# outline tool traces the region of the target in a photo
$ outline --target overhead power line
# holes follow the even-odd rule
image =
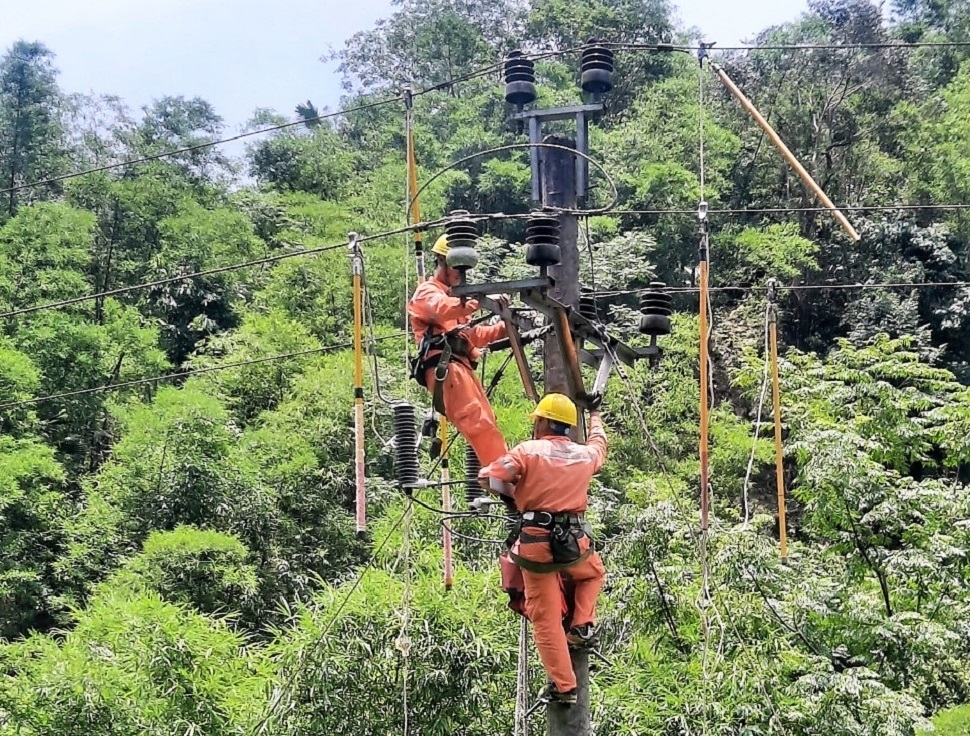
[[[7,194],[30,188],[52,184],[67,180],[162,159],[173,156],[214,147],[246,138],[326,119],[382,106],[400,100],[399,96],[360,105],[355,107],[319,115],[242,133],[226,138],[215,140],[114,163],[61,175],[1,189],[0,194]]]
[[[887,289],[892,288],[907,289],[936,288],[955,288],[970,287],[970,281],[954,281],[952,282],[899,282],[873,283],[869,282],[818,284],[777,285],[777,290],[802,291],[814,291],[866,289]],[[729,292],[746,291],[750,292],[767,291],[768,286],[750,285],[729,285],[725,286],[709,287],[708,292]],[[654,290],[653,286],[644,288],[623,290],[606,290],[593,293],[597,297],[613,297],[639,294]],[[672,294],[698,293],[699,287],[683,287],[666,287],[665,292]]]
[[[938,42],[915,42],[911,43],[899,42],[847,44],[778,44],[748,45],[719,47],[715,46],[710,50],[735,51],[778,50],[864,50],[897,49],[942,48],[949,48],[970,47],[970,42],[948,41]]]
[[[762,51],[766,50],[783,51],[833,50],[871,50],[894,49],[945,48],[970,47],[970,41],[927,41],[910,43],[902,42],[839,44],[758,44],[731,46],[718,46],[713,41],[709,46],[687,45],[683,46],[667,43],[617,43],[605,42],[602,44],[610,48],[661,52],[677,52],[694,53],[703,49],[707,51]]]
[[[84,302],[105,298],[173,283],[275,263],[292,258],[324,253],[347,247],[347,242],[285,253],[239,263],[179,275],[90,294],[86,294],[58,301],[41,304],[0,313],[0,319],[11,318],[37,312],[61,308]],[[417,228],[435,227],[441,221],[431,221],[389,231],[358,237],[357,242],[361,243],[410,232]]]
[[[862,205],[858,206],[844,205],[839,206],[839,210],[858,212],[910,211],[928,210],[933,211],[961,210],[970,209],[970,203],[954,203],[952,204],[906,204],[884,205]],[[788,207],[708,209],[708,215],[771,214],[830,212],[829,208],[817,206],[815,207]],[[697,215],[697,208],[644,208],[642,209],[614,209],[604,214],[613,215],[669,215],[682,214]]]
[[[401,93],[393,96],[348,108],[241,133],[230,137],[205,142],[79,171],[0,189],[0,195],[51,184],[96,173],[100,173],[218,146],[254,136],[299,126],[340,116],[359,112],[400,102],[402,98]],[[413,96],[419,96],[433,92],[501,70],[505,61],[501,61],[414,92]],[[569,53],[582,48],[577,47],[561,50],[528,54],[529,58],[536,60]]]
[[[158,160],[222,145],[254,136],[286,129],[396,103],[402,99],[400,94],[348,108],[241,133],[228,137],[83,170],[0,189],[0,194],[8,194],[39,186],[43,186],[85,176]],[[713,47],[713,50],[729,51],[784,50],[915,49],[920,48],[970,47],[970,42],[946,41],[942,42],[887,43],[867,44],[826,44],[758,45],[723,47]],[[414,96],[420,96],[500,71],[504,65],[504,60],[414,92]],[[668,44],[607,43],[612,48],[633,50],[694,52],[700,49],[696,46],[680,46]],[[537,60],[559,56],[581,50],[582,45],[565,49],[527,54],[530,59]]]
[[[121,382],[97,386],[89,388],[31,398],[0,404],[0,411],[48,401],[64,399],[88,394],[109,392],[126,388],[172,380],[219,371],[325,353],[352,348],[352,341],[335,345],[276,355],[195,369],[168,374],[164,374]],[[372,339],[375,343],[399,338],[405,333],[399,332],[394,334]]]

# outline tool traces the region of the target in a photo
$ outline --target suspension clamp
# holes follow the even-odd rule
[[[405,108],[409,111],[413,108],[413,87],[409,84],[403,87],[402,93],[402,97],[404,102]]]
[[[708,57],[708,53],[709,49],[713,47],[717,42],[706,42],[700,41],[697,53],[697,57],[700,65],[703,66],[703,60]]]
[[[771,303],[775,303],[777,299],[777,291],[778,287],[777,280],[774,276],[768,279],[767,288],[767,300]]]
[[[708,243],[707,239],[708,235],[708,205],[706,201],[701,201],[698,206],[697,214],[699,222],[699,226],[698,233],[700,237],[699,252],[699,260],[704,261],[708,260]]]
[[[776,277],[772,277],[768,280],[767,289],[768,315],[768,323],[776,323],[777,319],[777,304],[776,306],[778,284]]]

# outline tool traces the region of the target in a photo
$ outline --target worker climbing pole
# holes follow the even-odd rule
[[[551,681],[539,701],[547,704],[547,733],[556,736],[590,734],[588,654],[593,641],[595,600],[602,582],[603,569],[583,517],[589,480],[605,459],[606,441],[598,409],[614,359],[633,365],[637,360],[659,356],[654,329],[650,348],[634,349],[607,335],[589,302],[580,303],[576,207],[588,194],[586,158],[588,116],[603,111],[601,97],[612,88],[612,52],[592,41],[583,54],[581,86],[595,100],[589,104],[549,110],[523,109],[537,99],[532,63],[515,51],[506,59],[506,98],[516,109],[513,119],[528,123],[533,165],[533,201],[542,206],[530,214],[526,226],[526,263],[539,268],[539,278],[493,284],[469,284],[464,276],[450,290],[454,297],[474,299],[493,291],[519,295],[525,303],[543,315],[555,339],[545,339],[544,368],[546,394],[532,414],[539,443],[525,443],[485,465],[480,474],[484,486],[500,494],[513,492],[520,517],[508,539],[512,549],[501,558],[503,586],[510,595],[510,607],[536,624],[536,643]],[[576,119],[577,140],[540,139],[543,121]],[[557,467],[547,446],[584,458],[582,465]],[[660,297],[649,305],[649,319],[669,317],[669,304]],[[592,390],[585,390],[581,363],[593,364],[598,369]],[[590,445],[573,442],[568,435],[582,442],[585,428],[578,407],[590,410]],[[542,472],[533,471],[519,487],[513,485],[533,462]],[[519,368],[530,397],[531,375]],[[560,492],[566,487],[575,489],[569,499]],[[511,330],[513,354],[519,358]],[[521,720],[517,718],[516,733],[521,733]],[[552,508],[562,501],[570,508]]]
[[[420,440],[416,407],[405,400],[393,404],[395,465],[398,480],[409,497],[415,489],[441,486],[442,500],[445,587],[452,587],[452,519],[470,514],[451,514],[451,495],[449,422],[465,439],[465,502],[475,511],[483,506],[478,483],[500,496],[507,509],[509,551],[500,558],[503,588],[510,594],[509,607],[521,615],[515,735],[528,736],[528,697],[528,623],[536,625],[536,644],[550,681],[538,701],[546,704],[547,736],[586,736],[590,733],[589,656],[595,650],[595,602],[605,574],[584,517],[589,481],[605,461],[607,439],[598,410],[611,371],[647,358],[653,366],[662,354],[656,339],[670,333],[671,298],[665,284],[653,281],[641,297],[640,333],[650,338],[649,346],[634,348],[613,337],[600,322],[595,293],[580,291],[577,216],[598,211],[585,209],[589,193],[589,122],[604,110],[603,97],[612,89],[613,51],[591,38],[582,52],[580,85],[585,95],[583,104],[547,109],[533,108],[537,95],[534,62],[516,50],[505,59],[506,98],[520,133],[528,127],[534,208],[525,223],[525,262],[538,269],[538,277],[495,283],[471,283],[469,273],[477,264],[478,216],[456,209],[445,220],[445,231],[431,247],[435,267],[426,279],[422,227],[412,231],[418,285],[408,299],[407,314],[418,350],[411,362],[411,377],[426,389],[432,409],[421,425],[441,472],[441,484],[422,479],[418,451]],[[701,562],[708,599],[707,542],[711,504],[708,437],[712,395],[710,364],[709,225],[704,195],[703,80],[699,86],[700,180],[698,265],[700,353],[700,490]],[[508,450],[489,398],[506,365],[514,358],[526,394],[533,403],[534,439]],[[361,320],[364,265],[352,236],[355,327],[355,427],[359,533],[365,524]],[[787,555],[773,282],[769,302],[781,556]],[[812,191],[829,207],[852,238],[858,236],[721,68],[708,64],[762,127]],[[411,89],[405,88],[408,223],[420,223]],[[543,339],[544,397],[540,398],[523,348],[528,339]],[[484,356],[507,347],[510,355],[485,391]],[[576,122],[575,138],[543,137],[543,124],[567,119]],[[532,330],[510,305],[512,295],[544,319],[542,330]],[[597,370],[591,389],[586,389],[582,365]],[[406,594],[401,640],[405,642],[410,599]],[[702,44],[699,54],[701,77],[710,44]],[[572,464],[554,462],[568,455]]]

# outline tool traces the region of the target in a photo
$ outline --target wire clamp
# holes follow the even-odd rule
[[[772,277],[768,279],[767,288],[767,298],[768,302],[774,304],[777,299],[777,293],[778,285],[777,278]]]
[[[703,66],[703,62],[705,58],[709,58],[708,52],[717,42],[709,42],[699,41],[699,46],[697,52],[697,57],[700,65]]]

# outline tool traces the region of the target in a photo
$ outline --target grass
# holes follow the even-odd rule
[[[963,705],[943,711],[937,714],[932,720],[936,728],[935,736],[970,736],[970,705]]]

